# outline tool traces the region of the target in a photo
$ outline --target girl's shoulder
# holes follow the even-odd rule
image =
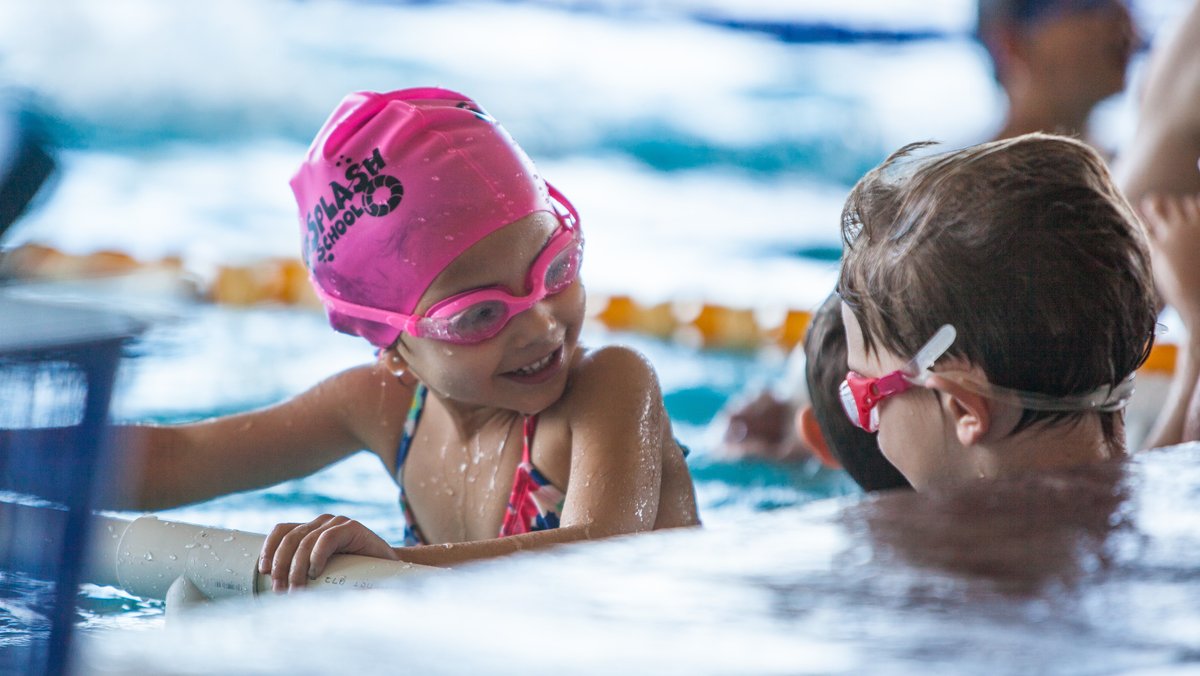
[[[585,376],[589,379],[607,375],[618,377],[638,376],[656,378],[654,367],[644,355],[631,347],[620,345],[607,345],[602,347],[583,350],[580,358],[574,367],[576,374]]]
[[[316,385],[312,391],[324,391],[322,396],[338,401],[356,402],[369,401],[411,399],[416,387],[416,380],[410,377],[398,376],[390,372],[379,363],[375,362],[349,368],[332,375]]]
[[[393,420],[381,419],[379,411],[395,411],[397,416],[405,416],[415,393],[416,381],[410,377],[398,377],[377,362],[347,369],[326,378],[300,397],[309,399],[315,407],[328,411],[369,448],[375,451],[392,445],[399,425]]]
[[[564,402],[577,405],[581,402],[592,404],[601,404],[615,395],[651,393],[655,396],[660,396],[657,375],[652,365],[646,357],[634,349],[619,345],[612,345],[584,351],[573,366],[567,390],[564,394]]]

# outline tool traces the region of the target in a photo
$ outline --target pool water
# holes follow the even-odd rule
[[[162,631],[131,630],[87,633],[81,663],[96,673],[216,674],[327,673],[467,673],[518,674],[543,664],[575,673],[854,674],[1194,673],[1200,666],[1200,581],[1194,556],[1200,541],[1200,443],[1137,456],[1130,462],[997,485],[982,493],[935,498],[899,493],[863,500],[845,497],[731,518],[703,528],[654,533],[567,547],[464,567],[450,574],[403,578],[393,589],[233,601],[171,617]]]
[[[149,263],[177,255],[191,283],[205,289],[221,266],[296,254],[296,227],[287,180],[328,110],[348,91],[436,84],[471,94],[502,122],[581,211],[588,242],[583,278],[594,295],[627,294],[645,302],[704,301],[745,308],[815,308],[832,287],[840,246],[837,230],[842,200],[857,177],[903,143],[932,138],[951,146],[982,140],[998,125],[1001,99],[981,49],[969,38],[973,7],[969,0],[786,3],[736,0],[457,2],[227,0],[211,3],[61,1],[0,4],[0,78],[47,112],[63,146],[57,188],[6,235],[5,247],[38,241],[72,254],[114,249]],[[1082,586],[1013,599],[974,577],[924,568],[870,537],[896,506],[874,513],[845,475],[815,466],[719,459],[720,407],[742,392],[775,385],[786,356],[774,351],[720,352],[591,326],[587,343],[631,343],[655,364],[677,435],[688,445],[705,529],[608,543],[466,570],[461,583],[431,581],[365,599],[308,599],[255,611],[242,607],[164,636],[163,606],[104,587],[85,587],[79,601],[87,670],[105,673],[332,673],[350,664],[363,673],[385,672],[403,660],[420,673],[524,671],[537,656],[511,654],[511,644],[534,643],[546,657],[599,673],[631,665],[647,672],[780,673],[869,672],[873,656],[892,671],[1016,671],[1195,664],[1198,602],[1183,553],[1196,551],[1196,495],[1183,487],[1194,471],[1175,459],[1137,465],[1130,482],[1165,480],[1176,509],[1147,493],[1149,513],[1132,501],[1133,535],[1164,557],[1141,565],[1123,536],[1110,538],[1124,582],[1104,587],[1095,570],[1084,571]],[[181,421],[265,405],[372,356],[365,345],[330,331],[319,314],[299,308],[234,308],[194,302],[173,282],[138,277],[129,284],[98,282],[83,291],[89,302],[135,310],[155,323],[128,351],[113,404],[115,420]],[[401,539],[395,487],[372,458],[361,453],[305,479],[162,513],[164,518],[259,532],[322,512],[349,513],[392,541]],[[29,610],[46,590],[40,582],[4,572],[0,578],[0,649],[39,638],[42,627]],[[1118,148],[1133,129],[1129,94],[1106,103],[1094,119],[1099,140]],[[1183,10],[1186,0],[1139,0],[1132,7],[1148,40]],[[447,661],[464,631],[479,648],[467,662]]]

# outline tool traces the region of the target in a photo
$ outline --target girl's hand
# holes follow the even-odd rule
[[[1154,276],[1162,300],[1176,309],[1189,331],[1200,331],[1200,194],[1194,195],[1152,195],[1142,200],[1141,209],[1146,223]]]
[[[356,554],[392,560],[400,560],[395,550],[376,534],[358,522],[346,517],[323,514],[307,524],[283,523],[275,526],[264,542],[259,561],[259,572],[271,575],[273,591],[278,592],[305,587],[308,581],[319,575],[332,555],[338,553]]]

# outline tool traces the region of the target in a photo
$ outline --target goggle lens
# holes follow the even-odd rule
[[[459,344],[471,344],[481,342],[498,334],[511,319],[546,297],[560,292],[569,287],[578,277],[582,255],[582,241],[575,236],[570,243],[556,254],[545,267],[541,279],[534,282],[535,291],[526,299],[492,297],[472,304],[448,317],[424,317],[417,321],[419,335]],[[479,293],[492,294],[496,292],[485,290]],[[540,268],[539,264],[535,261],[534,270]]]

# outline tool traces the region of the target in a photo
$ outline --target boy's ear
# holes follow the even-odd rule
[[[832,469],[841,469],[841,465],[830,449],[819,427],[815,414],[811,405],[803,405],[796,411],[794,421],[798,436],[813,453],[823,465]]]
[[[925,383],[926,387],[938,390],[946,395],[942,405],[953,422],[958,440],[965,447],[971,446],[983,441],[994,424],[990,402],[986,397],[971,391],[956,382],[934,374]]]

